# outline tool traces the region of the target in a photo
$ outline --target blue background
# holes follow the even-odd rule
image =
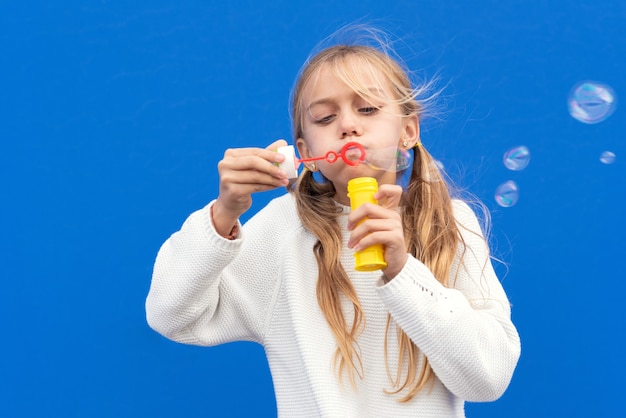
[[[626,366],[623,354],[625,274],[623,268],[626,106],[619,105],[610,119],[590,126],[570,117],[565,100],[574,83],[589,79],[607,83],[623,98],[626,92],[626,2],[610,0],[578,1],[445,1],[435,0],[335,2],[295,1],[103,1],[3,2],[0,8],[0,180],[0,251],[2,342],[0,361],[0,417],[181,417],[274,416],[276,412],[271,379],[262,348],[247,342],[211,348],[188,347],[167,341],[148,328],[143,307],[158,246],[193,212],[217,195],[217,164],[227,147],[264,146],[278,138],[290,138],[288,95],[298,69],[316,43],[342,25],[360,19],[378,22],[404,40],[402,53],[410,66],[426,77],[440,76],[439,117],[423,121],[422,140],[457,182],[482,198],[493,211],[493,246],[507,266],[498,266],[522,339],[523,353],[508,392],[495,403],[467,404],[468,417],[613,417],[621,412]],[[531,163],[523,172],[508,171],[502,163],[502,153],[519,144],[530,147]],[[492,195],[498,183],[514,179],[520,187],[520,201],[511,208],[499,208]],[[614,165],[602,164],[598,158],[605,149],[617,155]],[[253,212],[276,194],[256,195]]]

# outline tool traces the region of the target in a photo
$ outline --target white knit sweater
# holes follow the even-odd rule
[[[346,247],[348,233],[344,234],[344,245],[341,260],[357,292],[363,308],[366,325],[357,342],[365,373],[354,391],[346,379],[342,385],[334,371],[332,358],[337,345],[316,300],[317,265],[313,253],[316,238],[303,227],[297,215],[293,196],[287,194],[272,201],[245,224],[236,240],[227,240],[216,234],[210,218],[210,204],[190,216],[181,228],[164,243],[157,256],[151,287],[146,303],[147,321],[152,328],[166,337],[182,343],[209,346],[237,340],[256,341],[264,346],[273,378],[279,417],[464,417],[464,401],[491,401],[499,398],[508,386],[520,353],[520,339],[510,319],[509,302],[492,268],[476,217],[464,202],[454,201],[455,216],[468,248],[462,264],[455,263],[452,274],[461,266],[453,288],[444,288],[424,264],[411,256],[402,271],[386,285],[381,281],[381,272],[355,272],[352,251]],[[423,391],[408,403],[398,403],[398,395],[385,394],[384,389],[391,389],[383,352],[385,328],[388,312],[428,358],[436,376],[433,389]],[[397,362],[397,347],[392,326],[388,354],[390,370],[395,373]],[[345,232],[349,207],[344,207],[339,223]],[[352,322],[352,307],[345,306],[348,323]]]

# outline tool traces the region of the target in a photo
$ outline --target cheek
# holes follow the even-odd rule
[[[303,130],[303,139],[304,137],[306,147],[310,153],[309,157],[313,157],[318,156],[320,152],[325,152],[324,148],[325,144],[323,132],[321,132],[318,128],[314,127],[308,127]]]
[[[387,126],[387,132],[389,132],[390,136],[391,137],[387,139],[391,141],[392,141],[400,139],[404,134],[403,124],[392,121]]]

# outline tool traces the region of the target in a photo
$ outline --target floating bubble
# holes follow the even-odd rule
[[[614,163],[616,157],[614,153],[610,151],[605,151],[601,153],[600,157],[600,161],[605,164],[609,165]]]
[[[503,161],[505,166],[509,169],[514,171],[518,171],[522,170],[527,167],[530,161],[530,154],[529,149],[525,146],[518,146],[504,153]]]
[[[514,181],[510,180],[504,183],[503,183],[497,187],[494,196],[495,199],[498,204],[503,207],[509,207],[513,206],[518,202],[519,196],[519,190],[517,185]]]
[[[600,83],[591,81],[585,81],[577,84],[572,90],[568,98],[568,106],[570,115],[581,122],[589,124],[594,124],[599,123],[607,119],[615,110],[617,101],[616,96],[613,90],[610,86]]]

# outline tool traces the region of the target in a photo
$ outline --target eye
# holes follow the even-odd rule
[[[314,123],[316,124],[320,124],[322,125],[330,123],[334,118],[336,116],[333,114],[331,114],[326,116],[320,117],[314,117]]]
[[[367,106],[365,107],[359,108],[359,112],[365,114],[373,114],[377,113],[380,109],[380,107],[372,106]]]

